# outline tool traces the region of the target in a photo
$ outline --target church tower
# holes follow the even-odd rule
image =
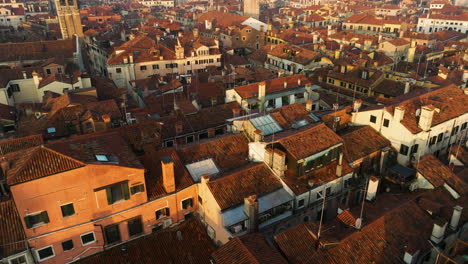
[[[243,4],[243,8],[244,16],[247,16],[252,17],[257,19],[259,18],[260,8],[260,1],[258,0],[244,0]]]
[[[79,37],[83,37],[83,32],[77,0],[55,0],[55,5],[63,39],[68,39],[72,38],[75,34]]]

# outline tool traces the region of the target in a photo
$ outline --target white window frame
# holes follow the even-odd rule
[[[96,237],[94,231],[90,231],[92,232],[88,232],[80,235],[80,241],[82,245],[82,246],[86,246],[92,244],[96,242]],[[88,242],[84,244],[82,238],[84,236],[89,234],[92,233],[94,238],[94,240],[90,242]]]
[[[18,255],[14,257],[9,259],[8,262],[10,264],[12,264],[12,261],[22,257],[24,257],[26,261],[27,264],[28,262],[28,258],[26,254],[20,254],[22,255]]]
[[[188,197],[186,198],[182,200],[181,201],[180,203],[181,207],[179,207],[183,210],[189,210],[193,208],[194,208],[194,201],[193,197]],[[187,199],[192,199],[192,206],[188,208],[184,209],[183,207],[183,203],[185,200],[189,200]]]
[[[52,258],[55,257],[55,253],[53,245],[51,245],[35,250],[35,252],[37,259],[39,262],[43,262],[44,261]],[[51,247],[52,249],[52,254],[53,252],[52,256],[47,257],[43,259],[40,259],[38,251],[40,251],[44,249],[48,248]]]

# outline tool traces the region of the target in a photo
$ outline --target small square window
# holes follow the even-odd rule
[[[119,226],[118,224],[115,224],[107,226],[104,228],[105,238],[106,244],[111,244],[122,241],[121,240]]]
[[[304,206],[305,202],[305,201],[306,200],[302,199],[298,201],[298,206],[299,208]]]
[[[50,246],[37,250],[37,254],[39,261],[43,261],[44,260],[49,259],[55,256],[54,251],[52,246]]]
[[[191,198],[189,198],[182,201],[182,209],[187,209],[193,207],[193,199]]]
[[[144,190],[144,184],[140,184],[135,186],[130,187],[130,192],[133,196],[135,194],[144,192],[145,188]]]
[[[144,71],[148,68],[145,66],[140,66],[140,70],[143,71]]]
[[[90,244],[95,242],[95,239],[94,232],[89,232],[91,233],[88,233],[81,235],[81,241],[83,246]]]
[[[63,251],[68,251],[74,248],[74,245],[72,240],[69,240],[62,242],[62,245]]]
[[[153,64],[155,65],[152,65],[153,70],[158,69],[159,69],[159,65],[157,64]]]
[[[65,217],[71,216],[75,214],[75,212],[74,208],[73,203],[68,203],[70,204],[62,205],[61,208],[62,216]]]
[[[389,119],[384,119],[383,126],[385,127],[389,127]]]
[[[411,154],[413,154],[417,152],[418,150],[418,144],[416,144],[412,146],[411,150]]]
[[[136,218],[135,218],[128,221],[127,223],[129,235],[131,237],[139,235],[143,233],[143,225],[142,221],[140,217]]]
[[[116,73],[121,73],[122,72],[121,68],[116,68]]]
[[[49,133],[55,133],[56,132],[56,128],[54,127],[51,127],[47,128],[47,133],[51,134]]]
[[[370,122],[372,123],[376,123],[376,116],[372,115],[370,115]]]
[[[461,125],[461,130],[462,130],[466,129],[467,125],[468,122],[466,122]]]

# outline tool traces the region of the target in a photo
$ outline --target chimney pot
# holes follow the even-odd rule
[[[458,228],[459,222],[462,212],[463,208],[462,207],[457,205],[453,209],[453,213],[451,218],[450,225],[449,227],[453,230],[456,230]]]

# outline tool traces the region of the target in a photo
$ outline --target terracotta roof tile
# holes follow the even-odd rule
[[[281,183],[271,171],[264,163],[263,163],[245,168],[238,172],[208,182],[208,186],[216,201],[222,210],[224,210],[236,206],[241,205],[246,197],[253,195],[261,196],[276,190],[282,187]]]
[[[265,88],[266,94],[273,93],[284,90],[297,88],[297,87],[306,85],[311,83],[304,75],[300,74],[295,75],[287,76],[264,81],[266,86]],[[258,96],[258,85],[261,83],[253,83],[247,85],[239,86],[234,88],[237,93],[243,98],[249,98]],[[298,85],[298,80],[301,80],[301,85]],[[288,83],[287,84],[286,89],[284,86],[284,82]]]
[[[245,235],[240,237],[236,237],[221,247],[211,255],[217,264],[286,264],[287,262],[281,255],[277,249],[268,244],[263,234],[257,233]]]
[[[13,139],[4,141],[0,141],[0,154],[5,155],[9,153],[27,149],[33,147],[39,146],[43,144],[43,140],[42,135],[38,134],[40,135],[34,135],[26,137],[18,138]]]
[[[26,236],[24,232],[23,226],[15,204],[13,200],[9,200],[0,202],[0,258],[7,257],[7,256],[27,250]]]
[[[77,262],[81,264],[92,264],[96,263],[107,264],[123,263],[142,264],[160,263],[183,264],[210,264],[210,255],[215,249],[214,245],[208,236],[203,225],[197,220],[193,218],[180,224],[173,228],[164,230],[132,241],[125,244],[127,250],[123,251],[121,246],[114,247],[103,252]],[[179,233],[182,239],[177,238]]]
[[[59,153],[51,149],[42,146],[38,146],[6,155],[5,158],[10,164],[10,168],[7,173],[7,184],[12,185],[28,181],[63,172],[85,166],[85,164],[79,161]]]
[[[340,134],[344,141],[345,149],[344,153],[345,157],[348,161],[353,162],[365,157],[375,152],[380,151],[384,148],[391,145],[390,141],[381,135],[374,129],[370,126],[361,126],[354,129],[343,131]]]
[[[299,160],[300,159],[305,158],[311,155],[343,142],[341,138],[324,124],[322,123],[311,128],[307,130],[285,138],[278,141],[286,150],[289,153],[295,158]]]
[[[417,171],[432,184],[436,188],[446,184],[455,189],[459,194],[465,194],[468,190],[468,184],[463,181],[456,175],[446,166],[435,157],[431,154],[427,154],[420,159],[419,162],[414,165]]]
[[[244,134],[236,134],[219,138],[180,149],[177,151],[184,164],[188,164],[209,158],[213,159],[220,170],[223,172],[231,171],[244,165],[248,164],[249,149],[248,144],[249,142],[247,138]]]

